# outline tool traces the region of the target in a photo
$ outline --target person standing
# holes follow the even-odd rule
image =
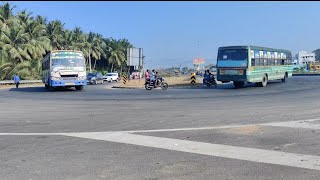
[[[16,74],[15,74],[13,79],[16,86],[17,89],[20,83],[20,77]]]

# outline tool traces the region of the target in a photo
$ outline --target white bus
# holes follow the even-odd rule
[[[86,74],[86,69],[85,60],[82,51],[64,50],[56,50],[50,52],[46,55],[42,61],[42,81],[47,89],[51,88],[62,87],[74,87],[78,90],[82,90],[85,85],[87,85]]]

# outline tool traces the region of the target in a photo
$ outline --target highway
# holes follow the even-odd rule
[[[111,84],[87,86],[83,91],[67,90],[49,91],[42,87],[25,87],[17,89],[0,89],[0,179],[242,179],[288,179],[319,179],[320,175],[320,103],[319,99],[320,89],[320,77],[314,77],[291,77],[285,84],[278,81],[271,82],[263,88],[248,84],[245,88],[235,89],[231,84],[221,85],[216,88],[170,88],[165,91],[158,89],[148,91],[144,89],[113,89]]]

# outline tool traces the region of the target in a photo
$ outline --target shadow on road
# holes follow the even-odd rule
[[[234,90],[247,89],[251,89],[262,88],[257,86],[255,83],[245,83],[245,85],[241,88],[235,88],[233,84],[234,83],[225,83],[223,84],[218,84],[218,86],[217,87],[211,86],[212,87],[207,87],[204,85],[202,85],[198,87],[197,86],[195,87],[189,86],[191,87],[182,87],[178,89],[202,89],[219,90]],[[269,81],[266,87],[263,87],[263,88],[269,88],[271,87],[278,86],[283,84],[285,84],[280,81]]]
[[[43,87],[21,87],[19,88],[12,88],[8,91],[24,92],[62,92],[77,91],[73,88],[57,88],[53,90],[49,90]]]

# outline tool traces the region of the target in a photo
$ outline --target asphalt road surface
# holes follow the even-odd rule
[[[49,91],[42,87],[27,87],[16,89],[0,89],[0,179],[241,179],[245,180],[252,179],[320,179],[320,120],[319,113],[320,77],[292,77],[285,83],[275,81],[262,88],[249,84],[245,88],[235,89],[231,84],[221,85],[216,88],[186,88],[162,90],[156,89],[149,91],[142,89],[112,89],[110,84],[87,86],[83,91],[67,90]]]

